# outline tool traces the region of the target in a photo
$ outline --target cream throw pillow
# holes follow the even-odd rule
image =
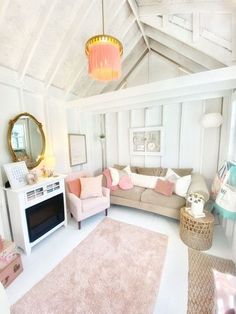
[[[150,176],[139,174],[133,173],[132,172],[130,176],[133,184],[134,185],[142,187],[154,189],[156,185],[157,181],[157,179],[160,177],[154,176]]]
[[[110,175],[111,175],[112,183],[111,185],[113,186],[117,186],[119,183],[121,177],[120,176],[120,171],[124,171],[130,176],[131,173],[130,166],[127,166],[121,170],[119,170],[115,168],[109,167]]]
[[[177,174],[170,168],[168,168],[165,178],[170,181],[175,183],[175,187],[174,190],[175,194],[176,194],[182,197],[186,197],[189,187],[191,183],[191,175],[189,175],[181,177]]]
[[[80,179],[81,187],[81,191],[80,198],[83,199],[94,197],[101,197],[103,196],[102,191],[102,175],[100,175],[96,177],[81,177]]]

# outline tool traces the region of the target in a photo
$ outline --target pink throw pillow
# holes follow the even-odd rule
[[[80,178],[81,186],[81,191],[80,198],[83,199],[94,197],[101,197],[103,196],[102,191],[102,175],[98,175],[100,176],[94,177]]]
[[[119,184],[120,189],[124,190],[128,190],[133,188],[133,184],[129,176],[124,176],[120,179]]]
[[[103,171],[103,175],[105,176],[106,180],[106,187],[112,191],[116,191],[118,188],[117,184],[116,186],[112,186],[112,180],[110,172],[110,170],[108,168]]]
[[[157,192],[166,196],[171,196],[174,190],[175,185],[174,183],[167,180],[164,180],[158,179],[156,185],[155,189],[153,189]]]
[[[77,196],[78,197],[80,197],[81,191],[81,186],[80,179],[76,179],[74,180],[69,181],[68,180],[67,185],[69,192]]]

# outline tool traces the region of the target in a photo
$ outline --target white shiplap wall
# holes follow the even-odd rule
[[[156,167],[160,166],[167,167],[191,167],[196,171],[203,173],[209,184],[216,171],[218,162],[218,157],[220,133],[220,128],[203,129],[200,123],[202,115],[209,112],[221,112],[222,99],[210,99],[212,100],[197,101],[160,106],[150,108],[110,113],[106,114],[107,163],[109,167],[115,163],[136,165],[137,166]],[[136,127],[149,127],[152,126],[163,126],[164,130],[164,152],[162,156],[136,156],[130,154],[129,141],[129,129]]]

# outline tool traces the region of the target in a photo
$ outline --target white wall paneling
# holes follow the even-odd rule
[[[143,127],[145,127],[145,109],[138,109],[136,110],[132,110],[130,113],[130,128]],[[130,159],[131,165],[142,166],[146,165],[145,164],[145,160],[144,156],[130,155]]]
[[[163,115],[164,137],[164,155],[162,158],[162,166],[165,167],[178,167],[179,165],[179,151],[180,147],[181,129],[181,111],[182,105],[177,103],[176,105],[165,105],[163,108]]]
[[[219,151],[219,145],[221,128],[219,127],[217,128],[207,128],[203,129],[204,135],[202,143],[202,149],[201,168],[201,172],[205,174],[206,179],[210,185],[211,181],[211,180],[214,176],[217,168],[218,168]],[[222,111],[222,99],[213,99],[211,100],[206,100],[205,103],[205,113],[214,113],[216,112],[221,113]]]
[[[200,156],[201,150],[201,128],[200,121],[202,114],[202,101],[195,101],[193,102],[186,102],[182,104],[182,119],[181,124],[182,131],[181,129],[180,150],[180,156],[179,167],[192,167],[195,171],[199,171],[201,162]]]
[[[26,78],[25,81],[20,83],[15,72],[4,68],[0,67],[0,92],[2,103],[0,111],[0,149],[1,153],[0,160],[0,166],[11,161],[11,157],[8,151],[7,140],[7,133],[9,120],[13,118],[18,114],[24,112],[28,112],[33,115],[36,119],[42,123],[46,138],[47,147],[46,148],[47,152],[52,145],[52,141],[53,140],[53,148],[51,151],[55,150],[55,154],[57,165],[56,171],[65,172],[68,164],[67,131],[65,120],[65,106],[60,106],[60,102],[54,98],[50,98],[50,102],[44,95],[44,89],[41,82],[34,80],[30,78]],[[5,197],[1,188],[0,197],[0,234],[10,240],[10,232]],[[0,186],[1,187],[6,183],[6,176],[1,166]],[[52,140],[51,138],[50,134],[54,136]]]
[[[163,106],[156,106],[158,107],[150,108],[146,108],[145,111],[145,127],[152,127],[159,126],[163,126]],[[162,156],[145,156],[144,159],[144,164],[145,166],[154,167],[158,167],[162,165]]]
[[[117,128],[118,122],[117,117],[117,113],[107,113],[106,116],[106,145],[107,151],[106,149],[107,157],[107,164],[108,166],[112,166],[117,163],[118,163],[118,157],[119,159],[118,152],[118,139],[117,134],[118,129]]]
[[[130,118],[130,111],[124,111],[122,112],[118,112],[118,126],[117,130],[118,140],[118,163],[123,165],[127,165],[130,164],[130,155],[129,138]]]
[[[200,122],[204,112],[221,112],[222,108],[222,99],[218,99],[203,100],[172,104],[163,106],[159,105],[150,108],[138,109],[108,113],[106,115],[106,130],[107,156],[108,167],[117,163],[125,165],[130,164],[136,166],[156,167],[160,166],[165,167],[191,167],[196,171],[202,172],[205,176],[209,185],[217,169],[220,139],[220,128],[204,129],[204,137],[202,137],[203,129]],[[138,156],[130,154],[129,141],[129,129],[139,127],[149,127],[152,126],[163,126],[164,130],[164,152],[163,156]],[[95,167],[99,168],[99,163]],[[94,116],[100,117],[99,114]]]

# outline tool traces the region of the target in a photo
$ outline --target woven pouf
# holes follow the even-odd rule
[[[203,250],[201,251],[207,250],[212,246],[212,242],[214,222],[214,216],[208,212],[204,212],[206,216],[201,218],[195,218],[190,214],[188,212],[184,206],[180,211],[180,236],[183,242],[188,246],[196,250]]]

